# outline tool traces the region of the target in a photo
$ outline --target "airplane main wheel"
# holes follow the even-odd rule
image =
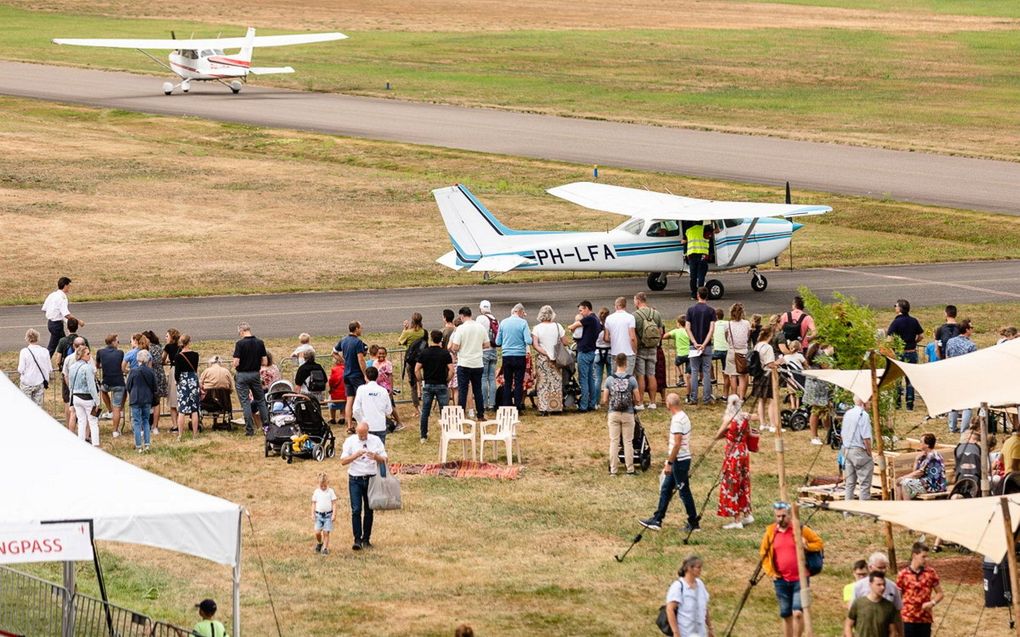
[[[766,277],[760,274],[755,273],[752,278],[751,285],[752,289],[757,292],[762,292],[767,288],[768,282]]]
[[[709,300],[715,300],[720,299],[723,297],[725,290],[723,283],[717,279],[707,280],[705,286],[708,291]]]
[[[231,90],[234,94],[238,94],[241,90],[243,84],[239,81],[235,80],[230,82],[229,86]]]
[[[162,86],[163,91],[165,95],[171,95],[173,90],[174,85],[170,82],[165,82]]]
[[[650,290],[655,291],[661,291],[665,289],[667,285],[667,276],[665,273],[657,272],[653,272],[648,275],[647,280],[647,285]]]

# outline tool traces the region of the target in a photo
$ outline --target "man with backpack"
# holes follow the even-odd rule
[[[322,402],[323,399],[323,392],[327,389],[328,381],[328,375],[324,369],[316,360],[314,350],[304,350],[303,355],[304,363],[297,369],[295,377],[295,385],[300,392],[313,396]]]
[[[794,297],[790,311],[780,315],[779,329],[781,330],[783,343],[797,340],[801,342],[802,347],[806,352],[810,339],[814,334],[816,327],[811,315],[804,311],[804,299],[798,295]]]
[[[946,347],[949,340],[954,337],[960,335],[960,327],[956,320],[958,311],[955,305],[950,304],[945,307],[945,323],[935,331],[936,349],[938,361],[946,358]]]
[[[628,475],[635,475],[633,441],[635,425],[635,406],[640,400],[637,381],[628,371],[628,356],[624,353],[618,353],[615,359],[616,371],[607,377],[604,383],[602,399],[607,405],[607,421],[610,439],[609,454],[609,474],[614,477],[617,475],[619,460],[619,443],[622,434],[624,449],[626,470]]]
[[[688,519],[683,531],[690,533],[700,530],[699,519],[689,482],[689,475],[692,457],[690,449],[690,441],[692,429],[692,423],[682,408],[679,394],[669,393],[666,399],[666,405],[671,414],[669,441],[670,451],[663,470],[663,478],[661,482],[658,507],[652,517],[637,521],[644,527],[656,531],[660,530],[674,491],[678,491],[685,508]]]
[[[655,373],[657,349],[661,341],[664,330],[663,322],[659,312],[647,304],[647,298],[645,292],[640,292],[634,295],[635,308],[634,317],[638,346],[635,365],[635,374],[638,385],[639,404],[643,399],[646,388],[650,399],[647,408],[656,409],[655,398],[658,389]]]
[[[479,305],[479,314],[475,320],[486,329],[490,346],[482,351],[483,361],[482,391],[485,411],[495,411],[497,356],[496,341],[498,333],[499,323],[491,312],[491,303],[487,300],[482,300]]]

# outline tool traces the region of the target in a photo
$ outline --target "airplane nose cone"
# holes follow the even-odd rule
[[[795,232],[805,226],[803,224],[794,222],[793,224],[792,222],[792,232]]]

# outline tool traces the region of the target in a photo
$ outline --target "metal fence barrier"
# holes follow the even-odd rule
[[[80,593],[72,594],[59,585],[5,566],[0,566],[0,631],[20,636],[31,637],[184,637],[194,634],[190,630],[152,619],[144,614],[110,604]]]

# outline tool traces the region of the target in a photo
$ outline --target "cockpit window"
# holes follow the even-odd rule
[[[740,225],[744,223],[745,219],[726,219],[722,221],[725,228],[732,228]]]
[[[634,235],[639,235],[644,224],[644,221],[641,219],[634,219],[625,225],[624,225],[622,229],[627,232]]]
[[[658,237],[675,237],[680,235],[680,228],[678,222],[674,220],[659,220],[651,222],[645,236]]]
[[[215,53],[211,50],[202,50],[200,55],[202,56],[200,57],[207,57],[212,55]]]

